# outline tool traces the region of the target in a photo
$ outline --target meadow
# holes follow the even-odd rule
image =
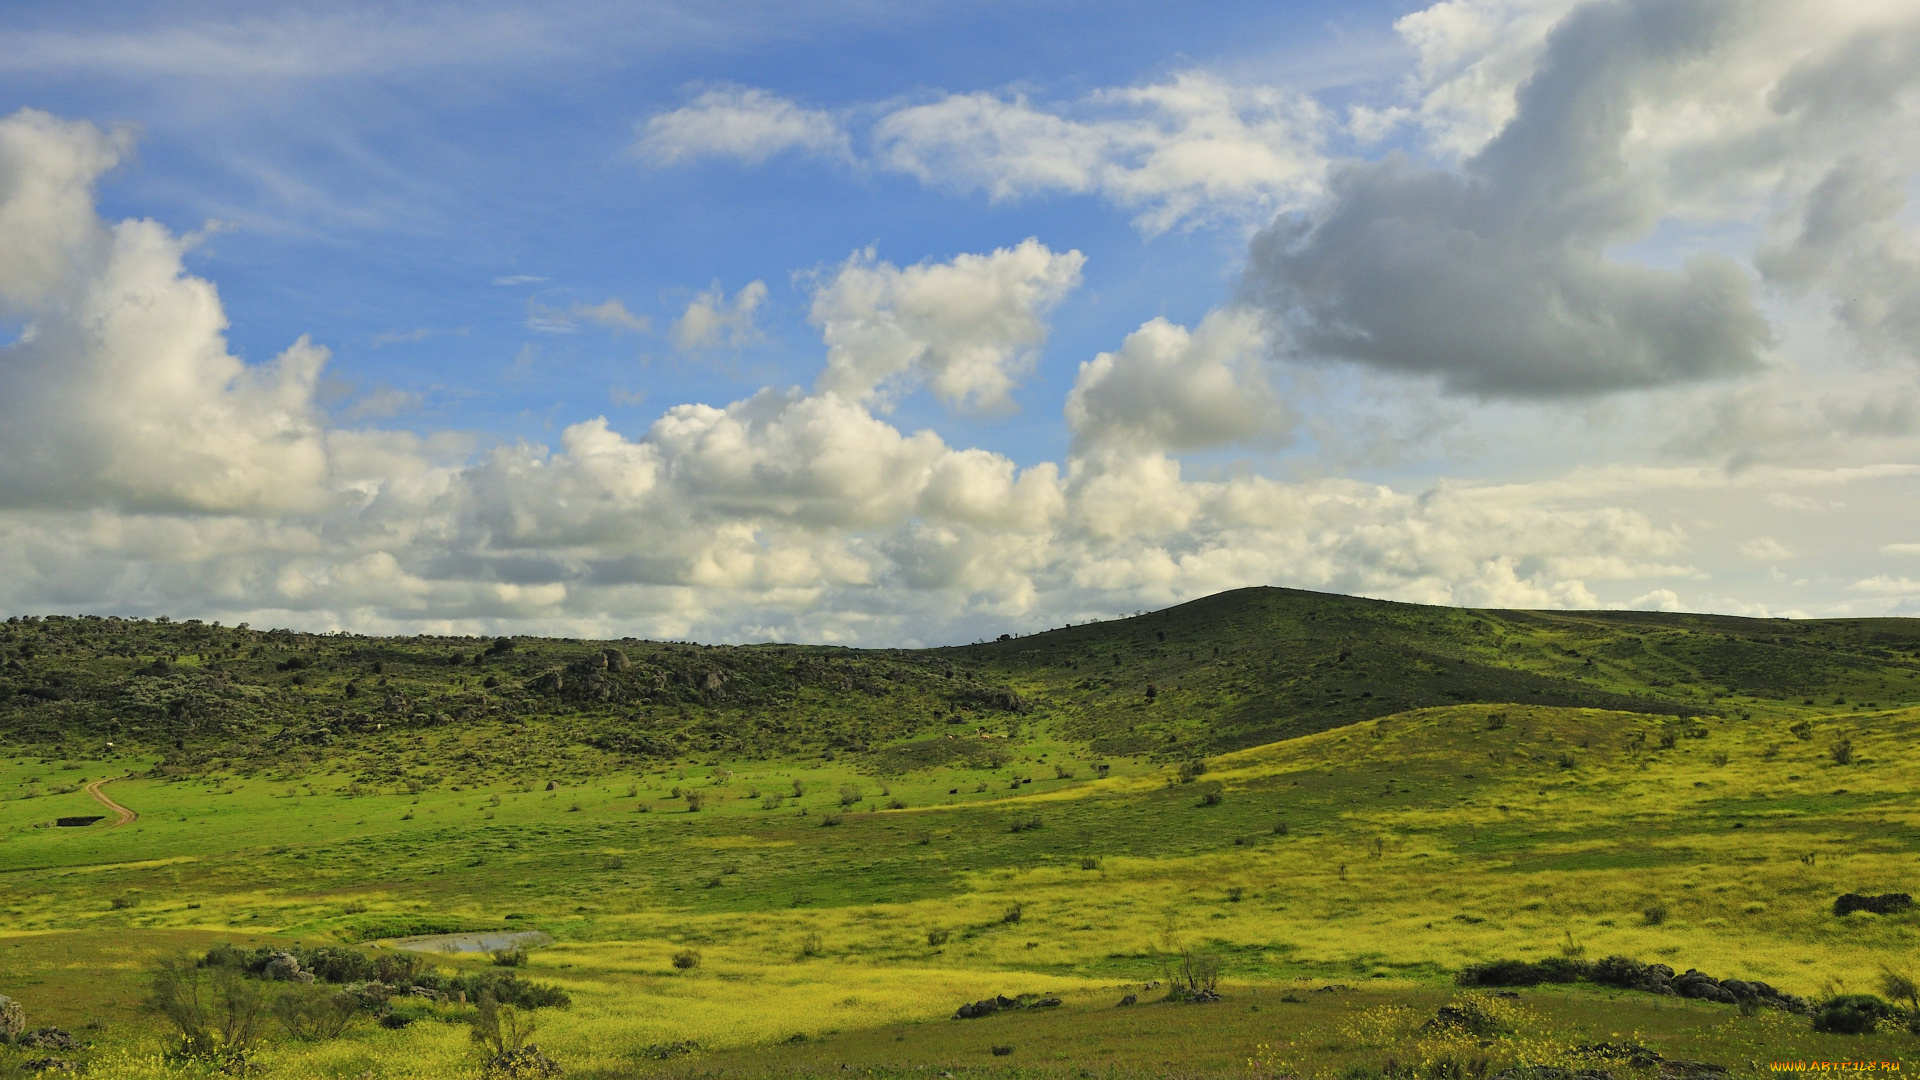
[[[7,624],[0,797],[0,991],[82,1044],[57,1055],[105,1078],[203,1075],[214,1064],[167,1059],[171,1029],[145,1006],[155,965],[219,945],[345,946],[379,957],[416,935],[521,930],[547,935],[512,973],[567,993],[569,1006],[531,1009],[532,1040],[571,1077],[748,1076],[855,1070],[886,1075],[1488,1076],[1538,1066],[1649,1076],[1763,1074],[1777,1061],[1903,1061],[1920,1042],[1892,1017],[1871,1035],[1816,1032],[1806,1015],[1620,989],[1588,980],[1510,988],[1457,986],[1461,970],[1492,959],[1592,961],[1613,955],[1768,984],[1815,1003],[1915,971],[1916,912],[1834,914],[1839,895],[1911,893],[1920,861],[1913,778],[1920,761],[1920,633],[1900,620],[1798,623],[1685,616],[1457,611],[1256,589],[1129,619],[946,650],[714,649],[671,643],[372,639],[168,624],[42,619]],[[363,1009],[334,1037],[302,1041],[268,1025],[250,1062],[263,1076],[481,1077],[487,1061],[470,1036],[471,1001],[403,1008],[404,1027]],[[136,821],[57,828],[56,817],[107,813],[84,786],[99,779]],[[955,1008],[993,995],[1061,1003],[960,1020]],[[1220,1001],[1183,1001],[1167,991],[1198,965],[1219,980]],[[446,975],[500,971],[486,955],[429,953]],[[3,1059],[15,1071],[50,1055],[16,1046]]]

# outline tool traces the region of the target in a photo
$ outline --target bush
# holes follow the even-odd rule
[[[1080,861],[1080,867],[1084,870],[1098,870],[1102,868],[1102,862],[1100,858],[1096,856],[1084,856]]]
[[[522,967],[526,965],[528,958],[527,950],[522,947],[514,947],[508,949],[496,950],[490,953],[493,964],[500,967]]]
[[[1191,782],[1208,771],[1207,763],[1202,759],[1196,759],[1184,763],[1180,766],[1178,774],[1181,783],[1187,783]]]
[[[698,812],[702,807],[706,797],[703,793],[695,791],[688,791],[683,794],[689,812]]]
[[[147,1008],[167,1021],[175,1030],[176,1041],[169,1055],[173,1058],[216,1062],[233,1071],[244,1065],[250,1052],[259,1040],[267,1003],[261,983],[246,979],[241,971],[228,967],[208,969],[192,964],[168,960],[152,972]]]
[[[473,1041],[481,1046],[487,1057],[485,1068],[487,1075],[514,1079],[558,1076],[561,1070],[557,1064],[545,1057],[531,1041],[534,1024],[513,1005],[484,994],[478,1001],[478,1007],[469,1021]]]
[[[1648,926],[1655,926],[1663,924],[1668,918],[1668,909],[1662,904],[1658,902],[1652,902],[1642,911],[1643,923]]]
[[[897,797],[889,800],[887,804],[887,809],[899,810],[907,808],[907,803],[903,800]]]
[[[1456,984],[1469,987],[1498,987],[1533,986],[1545,983],[1569,983],[1591,975],[1592,966],[1581,960],[1565,957],[1550,957],[1537,962],[1507,959],[1469,965],[1456,974]]]
[[[1812,1025],[1815,1031],[1843,1034],[1869,1034],[1875,1031],[1880,1021],[1891,1017],[1895,1011],[1877,996],[1865,994],[1849,994],[1832,997],[1820,1003],[1814,1010]]]
[[[290,1037],[304,1041],[321,1041],[338,1037],[359,1012],[360,1004],[356,998],[346,992],[313,985],[294,985],[273,1000],[273,1012]]]
[[[862,795],[859,789],[850,784],[841,786],[839,797],[839,804],[843,807],[853,806],[862,800]]]
[[[937,947],[945,944],[950,939],[950,931],[945,928],[934,928],[928,930],[926,936],[929,946]]]
[[[1012,924],[1020,922],[1023,916],[1023,904],[1015,903],[1005,910],[1000,921],[1004,924]]]
[[[697,950],[689,949],[682,949],[674,954],[671,961],[673,967],[681,971],[691,970],[700,966],[701,960],[701,955]]]

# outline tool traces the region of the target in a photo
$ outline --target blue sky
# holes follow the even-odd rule
[[[240,355],[264,360],[304,333],[332,349],[331,377],[362,392],[385,385],[426,395],[430,409],[379,422],[550,439],[554,424],[603,410],[623,424],[645,425],[664,404],[744,396],[766,382],[810,382],[822,350],[794,275],[833,265],[869,244],[900,265],[1007,245],[1030,236],[1089,255],[1085,286],[1057,314],[1045,357],[1021,396],[1022,414],[980,425],[910,405],[898,417],[907,426],[944,421],[967,444],[988,443],[1026,463],[1059,456],[1065,443],[1057,415],[1076,366],[1155,313],[1186,323],[1230,293],[1244,222],[1142,238],[1124,216],[1086,197],[1049,196],[1002,202],[937,190],[904,177],[788,153],[757,169],[718,159],[675,170],[646,169],[632,156],[635,123],[715,84],[762,86],[818,108],[861,110],[891,100],[1021,86],[1037,97],[1071,99],[1098,88],[1150,81],[1196,56],[1335,95],[1376,92],[1404,61],[1389,5],[1241,5],[1056,4],[918,6],[650,5],[495,13],[527,34],[459,55],[456,26],[488,20],[441,11],[413,23],[420,37],[455,32],[437,55],[359,42],[371,56],[280,58],[258,74],[79,62],[7,72],[7,98],[66,116],[140,125],[139,156],[101,184],[102,214],[156,218],[181,234],[225,222],[188,263],[219,286]],[[663,328],[694,293],[717,281],[730,292],[756,279],[768,282],[764,344],[694,361],[677,358],[658,336],[592,329],[565,335],[529,331],[529,308],[616,299]],[[248,16],[253,7],[154,7],[143,17],[75,26],[70,5],[54,5],[14,22],[17,34],[221,37],[266,22],[290,27],[268,49],[306,50],[297,27],[308,19],[334,27],[321,41],[353,51],[352,38],[396,35],[371,8],[346,17],[331,7]],[[528,345],[539,358],[515,368]]]
[[[1676,607],[1763,615],[1901,613],[1920,600],[1920,533],[1910,511],[1920,452],[1920,255],[1913,210],[1920,21],[1900,4],[1614,0],[1444,0],[1440,4],[182,5],[14,5],[0,39],[0,276],[0,315],[17,339],[0,350],[2,608],[190,615],[320,628],[518,630],[865,642],[942,641],[1156,606],[1239,585],[1280,584],[1431,602],[1541,607]]]

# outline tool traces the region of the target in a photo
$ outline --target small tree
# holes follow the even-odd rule
[[[487,1075],[515,1080],[560,1076],[560,1066],[542,1053],[531,1041],[535,1024],[512,1005],[499,1003],[490,991],[481,991],[474,1015],[470,1019],[472,1040],[481,1046],[486,1056],[485,1070]]]
[[[353,996],[342,991],[309,985],[295,985],[273,1000],[273,1013],[290,1036],[305,1041],[321,1041],[339,1036],[358,1013],[359,1003]]]
[[[258,1043],[267,1005],[260,983],[244,978],[240,971],[227,967],[203,969],[189,961],[169,959],[156,968],[151,979],[148,1007],[174,1026],[178,1040],[169,1057],[215,1061],[229,1067],[244,1063],[249,1052]]]

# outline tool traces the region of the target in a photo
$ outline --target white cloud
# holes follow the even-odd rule
[[[1880,551],[1887,554],[1906,555],[1920,555],[1920,543],[1900,542],[1884,544],[1880,547]]]
[[[817,383],[821,389],[886,408],[895,396],[922,382],[955,407],[999,412],[1013,407],[1010,394],[1046,336],[1044,314],[1079,285],[1084,258],[1078,251],[1055,253],[1034,239],[984,255],[964,254],[944,263],[920,263],[903,269],[877,259],[871,250],[856,253],[815,292],[809,317],[828,345],[827,364]]]
[[[1261,368],[1267,342],[1257,314],[1243,309],[1226,309],[1209,314],[1193,332],[1157,317],[1129,335],[1118,352],[1103,353],[1082,364],[1065,407],[1077,454],[1099,449],[1192,451],[1277,434],[1286,417]]]
[[[725,345],[738,347],[757,341],[761,335],[754,321],[757,311],[768,295],[764,282],[754,280],[741,289],[729,301],[717,280],[709,290],[697,294],[671,328],[673,339],[678,348],[689,351]]]
[[[1317,190],[1323,162],[1319,148],[1325,124],[1313,98],[1268,87],[1236,85],[1201,72],[1185,72],[1161,84],[1097,91],[1082,102],[1059,108],[1037,107],[1025,97],[982,93],[949,95],[931,103],[897,109],[880,118],[873,133],[879,163],[933,184],[986,191],[997,200],[1057,190],[1098,196],[1137,213],[1136,224],[1148,233],[1219,218],[1251,219],[1301,205]]]
[[[739,86],[709,90],[684,107],[652,116],[640,125],[635,152],[655,167],[676,166],[709,157],[733,158],[755,165],[787,150],[845,158],[850,155],[848,139],[829,112],[807,109],[768,91]]]
[[[1777,563],[1793,557],[1793,552],[1783,544],[1769,536],[1760,536],[1739,544],[1739,549],[1742,554],[1757,561]]]
[[[543,333],[569,334],[578,332],[581,322],[596,324],[615,331],[650,332],[651,320],[645,316],[634,316],[618,299],[609,299],[598,304],[575,303],[565,309],[548,306],[533,300],[528,301],[528,317],[525,324],[529,329]]]
[[[63,122],[24,110],[0,120],[0,300],[27,321],[19,340],[0,349],[0,500],[13,505],[109,503],[155,509],[261,512],[313,506],[325,500],[326,455],[313,393],[327,351],[302,338],[268,365],[245,366],[225,348],[225,317],[212,284],[182,272],[182,243],[152,221],[129,220],[109,227],[92,212],[91,184],[116,162],[121,143],[88,124]]]

